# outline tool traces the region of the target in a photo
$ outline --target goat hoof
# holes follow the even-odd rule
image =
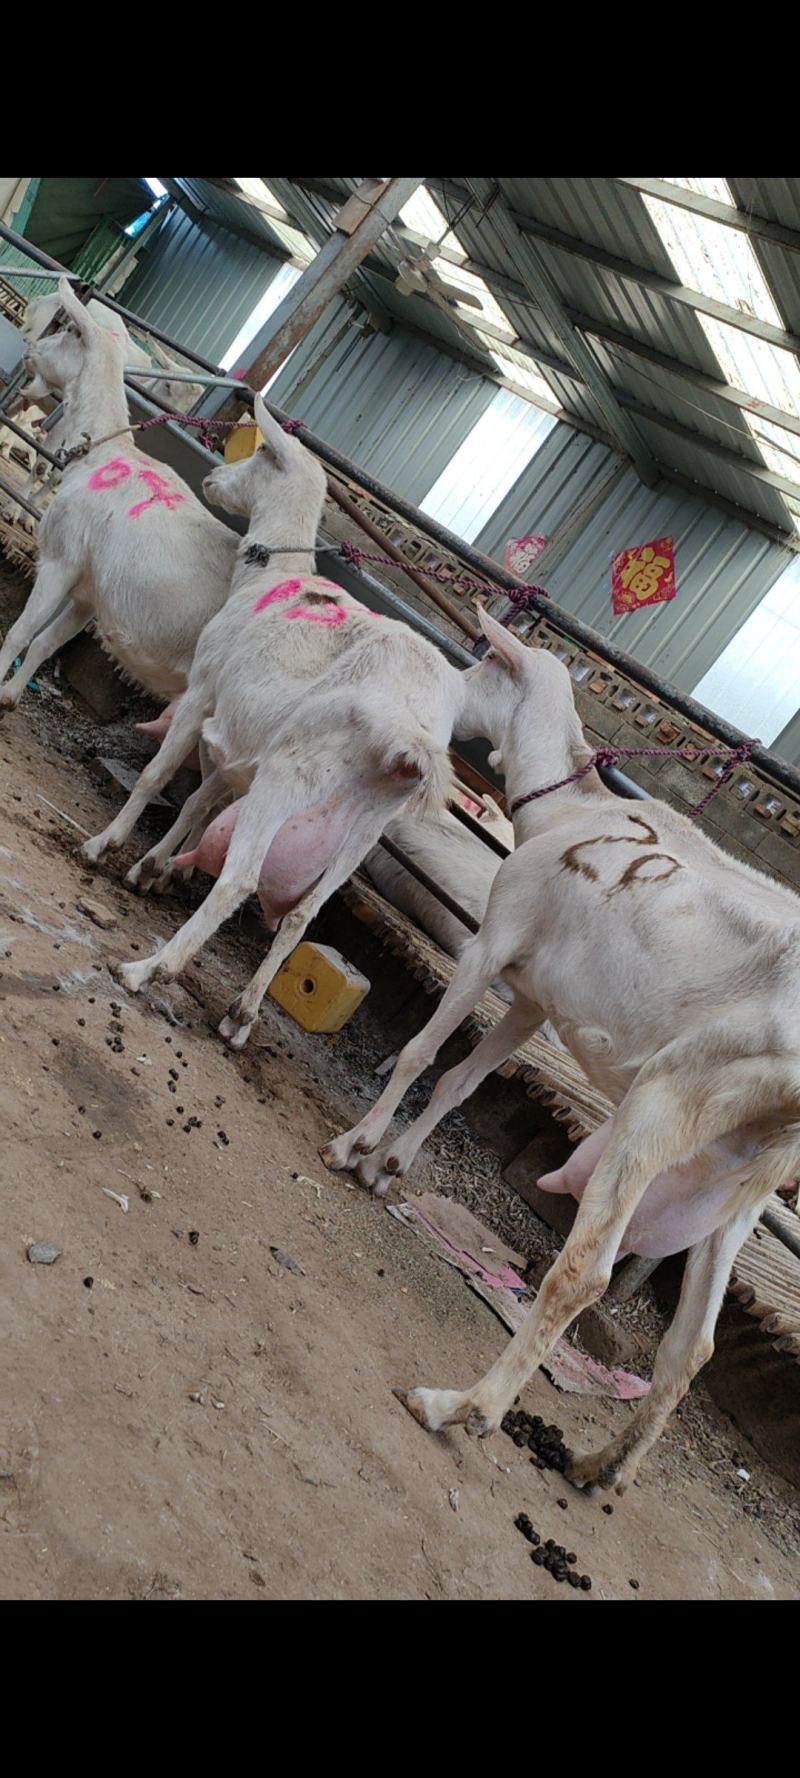
[[[143,896],[148,894],[154,880],[155,872],[153,868],[147,869],[147,860],[143,859],[132,866],[126,875],[125,880],[126,885],[135,891],[138,895]]]
[[[149,962],[145,961],[141,962],[137,961],[123,964],[119,964],[113,972],[124,987],[131,993],[138,993],[141,989],[150,979],[154,972]]]
[[[365,1155],[358,1163],[355,1169],[356,1177],[360,1185],[378,1197],[384,1197],[394,1176],[392,1173],[388,1173],[381,1159],[377,1156]]]
[[[407,1391],[396,1386],[392,1391],[393,1395],[397,1398],[421,1427],[427,1431],[436,1430],[431,1425],[428,1419],[424,1402],[418,1399],[431,1391],[415,1390]]]
[[[353,1142],[352,1133],[348,1130],[328,1144],[320,1152],[320,1156],[327,1168],[332,1171],[353,1170],[356,1164],[356,1155],[359,1151],[357,1144]]]
[[[97,864],[103,856],[106,849],[106,842],[101,835],[86,841],[79,849],[78,857],[86,864],[93,865]]]
[[[600,1460],[602,1453],[598,1454],[581,1456],[575,1453],[567,1452],[567,1463],[564,1473],[565,1478],[571,1485],[591,1499],[596,1498],[604,1488],[608,1487],[613,1480],[613,1475],[607,1471],[608,1480],[604,1472],[604,1468]]]
[[[250,1024],[240,1024],[227,1014],[222,1020],[218,1028],[218,1033],[232,1050],[239,1050],[243,1048],[247,1041],[251,1027]]]
[[[464,1420],[464,1397],[456,1391],[418,1387],[408,1391],[396,1388],[392,1392],[417,1422],[427,1431],[435,1432],[450,1424],[457,1423]]]

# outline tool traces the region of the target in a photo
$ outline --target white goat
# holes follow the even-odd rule
[[[122,317],[95,298],[90,298],[85,308],[94,321],[122,343],[125,368],[135,372],[137,368],[151,370],[154,362],[168,372],[187,368],[171,358],[154,338],[148,336],[150,343],[149,353],[134,341]],[[168,374],[164,379],[142,379],[142,387],[151,398],[178,412],[187,412],[202,393],[202,385],[171,380]],[[39,340],[63,306],[61,293],[37,297],[28,303],[21,331],[27,341]]]
[[[203,485],[211,500],[251,517],[246,550],[237,563],[230,600],[200,637],[188,684],[157,756],[148,764],[124,809],[106,831],[83,847],[84,856],[95,863],[108,847],[122,844],[147,803],[199,736],[218,770],[188,801],[171,831],[127,877],[141,886],[165,868],[172,850],[193,824],[230,790],[245,795],[220,875],[200,909],[158,954],[121,968],[125,986],[136,992],[156,974],[175,976],[263,879],[265,862],[270,867],[272,907],[286,914],[268,956],[219,1029],[238,1048],[245,1042],[267,986],[329,895],[354,871],[388,822],[412,796],[431,807],[443,802],[450,780],[448,747],[461,676],[434,647],[394,620],[377,619],[337,586],[313,576],[314,539],[324,499],[325,479],[321,467],[297,440],[285,435],[258,398],[255,415],[264,441],[252,458],[213,470]]]
[[[591,758],[577,717],[569,675],[550,653],[528,647],[481,612],[491,652],[461,679],[463,701],[456,734],[488,733],[503,760],[518,847],[498,871],[480,933],[463,953],[447,991],[428,1025],[407,1045],[383,1094],[356,1127],[331,1144],[324,1157],[330,1166],[351,1167],[379,1191],[408,1168],[429,1131],[548,1016],[591,1080],[619,1106],[612,1123],[591,1137],[583,1150],[584,1189],[573,1228],[522,1327],[481,1382],[467,1391],[415,1389],[404,1400],[428,1430],[461,1421],[481,1435],[494,1431],[519,1391],[578,1313],[603,1293],[620,1250],[656,1255],[690,1249],[678,1312],[657,1356],[651,1390],[631,1422],[597,1456],[571,1457],[568,1473],[575,1485],[625,1488],[713,1346],[713,1330],[735,1254],[773,1191],[800,1171],[800,903],[792,892],[724,854],[689,819],[658,800],[632,807],[606,791],[596,773],[536,801],[528,793],[565,779]],[[504,1020],[465,1061],[440,1079],[426,1112],[401,1134],[378,1149],[402,1096],[499,972],[516,996]]]
[[[33,376],[26,392],[35,401],[51,386],[65,396],[69,443],[89,434],[92,449],[66,466],[58,491],[39,528],[39,567],[28,602],[0,648],[0,682],[18,655],[25,655],[20,668],[0,692],[0,711],[15,707],[30,676],[64,643],[93,621],[103,643],[131,678],[167,700],[183,691],[199,633],[228,596],[238,542],[235,533],[210,514],[174,472],[160,469],[132,444],[122,372],[123,345],[92,320],[64,279],[59,295],[73,325],[34,343],[26,357]]]
[[[155,339],[151,340],[151,356],[133,340],[122,319],[95,298],[86,305],[87,311],[98,324],[123,343],[125,368],[130,369],[151,369],[154,361],[168,372],[184,368],[169,356]],[[36,452],[35,447],[18,438],[9,428],[0,426],[0,454],[10,459],[12,452],[27,458],[28,476],[20,491],[27,500],[38,498],[39,505],[51,493],[58,471]],[[187,412],[202,393],[202,385],[167,378],[141,380],[146,395],[176,412]],[[41,338],[62,309],[61,295],[53,294],[33,299],[28,303],[21,331],[26,341],[32,342]],[[5,508],[7,517],[29,531],[34,529],[34,518],[15,501]],[[45,417],[43,410],[29,403],[24,410],[24,424],[28,430],[39,430]],[[66,422],[63,414],[48,434],[47,447],[56,451],[66,436]]]

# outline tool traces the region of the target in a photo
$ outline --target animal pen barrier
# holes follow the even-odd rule
[[[797,890],[800,886],[800,772],[673,687],[569,613],[405,501],[268,401],[273,417],[293,428],[326,468],[335,508],[373,542],[379,541],[392,557],[380,579],[357,559],[367,552],[328,545],[332,576],[370,608],[401,619],[436,643],[456,666],[468,667],[483,649],[479,643],[471,653],[393,586],[399,575],[472,640],[475,636],[474,601],[482,595],[505,620],[518,616],[518,634],[553,651],[569,667],[580,717],[596,748],[610,745],[622,754],[655,755],[639,784],[612,765],[600,764],[601,777],[618,795],[641,798],[660,793],[684,812],[720,785],[701,823],[711,836]],[[764,1213],[768,1240],[785,1256],[771,1272],[753,1234],[740,1253],[732,1277],[733,1293],[787,1349],[800,1358],[800,1273],[796,1277],[797,1219],[776,1199]],[[591,1087],[572,1058],[535,1036],[500,1070],[548,1106],[573,1139],[583,1139],[612,1113],[610,1104]],[[358,876],[344,892],[345,898],[432,993],[442,990],[452,972],[452,961]],[[126,377],[133,417],[162,421],[149,435],[151,455],[170,464],[202,498],[201,481],[217,457],[200,438],[186,435],[186,416],[171,417],[142,391],[139,370]],[[231,389],[250,407],[255,392],[226,376],[217,366],[99,291],[97,300],[196,368],[186,379]],[[488,747],[459,745],[452,750],[466,782],[505,799],[487,760]],[[472,932],[476,922],[397,846],[382,842],[399,863]],[[0,223],[0,236],[36,263],[39,273],[78,278]],[[476,1042],[507,1010],[491,990],[466,1024]],[[3,413],[23,380],[19,370],[0,393],[0,419],[52,464],[59,459]],[[453,811],[496,854],[507,850],[458,806]],[[620,1273],[617,1296],[625,1295],[624,1277],[635,1283],[653,1267],[629,1259]],[[750,752],[729,776],[719,746]],[[0,488],[38,519],[40,511],[0,476]],[[242,533],[245,523],[226,513],[223,520]],[[17,267],[5,266],[7,279],[20,275]],[[650,738],[663,744],[652,749],[641,744]]]

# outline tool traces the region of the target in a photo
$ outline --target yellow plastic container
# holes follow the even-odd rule
[[[259,429],[254,425],[241,425],[230,430],[227,435],[224,450],[224,461],[229,462],[235,462],[250,457],[255,451],[260,440]]]
[[[369,992],[370,982],[334,948],[303,940],[281,968],[269,988],[270,995],[305,1031],[317,1033],[332,1033],[341,1030]]]

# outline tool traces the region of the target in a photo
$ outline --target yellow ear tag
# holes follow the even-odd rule
[[[259,432],[256,425],[239,425],[228,432],[224,449],[224,460],[229,463],[239,461],[247,458],[254,454],[259,442]]]

